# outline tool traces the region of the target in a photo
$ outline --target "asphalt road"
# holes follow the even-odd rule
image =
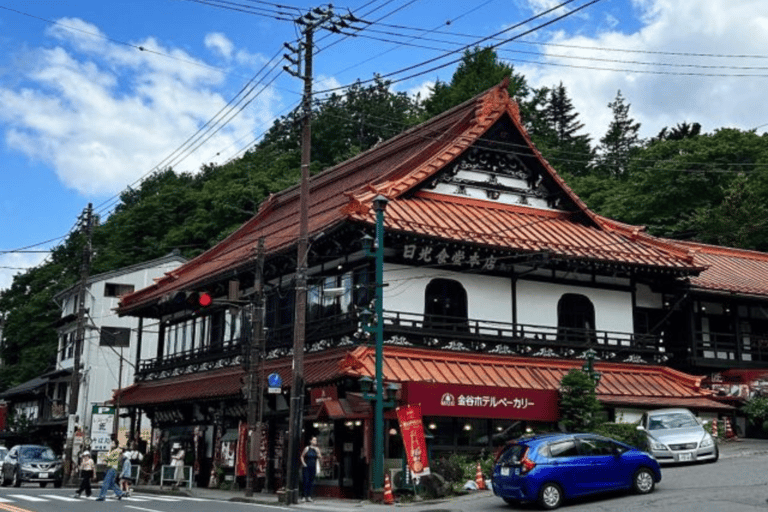
[[[645,512],[649,511],[670,512],[768,512],[768,452],[746,456],[723,458],[715,464],[700,464],[662,468],[662,480],[653,494],[641,496],[624,493],[617,493],[566,503],[560,510],[583,512]],[[304,503],[288,507],[277,504],[246,503],[200,497],[190,497],[137,493],[133,496],[119,501],[111,497],[105,502],[72,497],[74,489],[41,489],[35,486],[25,485],[20,488],[0,487],[0,512],[43,512],[119,510],[129,512],[209,512],[278,511],[283,510],[329,512],[381,512],[398,508],[406,512],[511,512],[518,509],[507,505],[487,491],[442,502],[426,502],[387,506],[356,502],[338,503],[319,499],[314,503]],[[518,510],[539,510],[535,505],[524,505]]]

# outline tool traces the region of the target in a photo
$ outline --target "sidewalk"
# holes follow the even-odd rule
[[[461,510],[472,510],[471,502],[477,499],[490,496],[490,490],[472,492],[468,494],[444,499],[416,501],[391,505],[385,505],[365,500],[358,500],[317,497],[314,502],[306,503],[301,502],[289,507],[301,510],[336,511],[350,511],[358,509],[375,512],[383,512],[394,507],[408,508],[417,507],[419,511],[432,509],[446,511],[446,504],[450,504],[450,509]],[[201,488],[174,490],[157,486],[136,486],[135,491],[141,493],[161,494],[194,497],[226,501],[232,501],[263,504],[274,506],[281,506],[275,493],[255,493],[250,497],[246,497],[244,491],[235,491]],[[721,442],[719,446],[721,459],[740,457],[762,454],[768,454],[768,440],[758,439],[737,439]]]

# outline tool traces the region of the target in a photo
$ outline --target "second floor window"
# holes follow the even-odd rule
[[[431,280],[425,291],[425,313],[424,324],[425,328],[460,330],[466,330],[468,317],[467,293],[463,286],[458,281],[439,278]]]
[[[595,312],[594,307],[590,299],[583,295],[577,294],[564,294],[560,299],[558,303],[558,342],[577,343],[595,342]]]
[[[120,297],[127,294],[134,292],[134,285],[129,284],[111,283],[105,283],[104,294],[105,297]]]

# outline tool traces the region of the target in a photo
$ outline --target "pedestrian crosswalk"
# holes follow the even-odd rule
[[[12,494],[0,493],[0,503],[64,502],[93,501],[98,497],[98,493],[94,493],[90,498],[84,496],[80,498],[75,497],[70,494]],[[123,497],[121,501],[132,502],[182,502],[186,501],[203,502],[216,501],[203,498],[187,497],[165,496],[146,494],[140,495],[132,495],[128,497]],[[107,500],[117,500],[111,493]]]

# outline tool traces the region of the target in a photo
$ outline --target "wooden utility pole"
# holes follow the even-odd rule
[[[297,258],[295,308],[293,347],[293,363],[290,402],[287,461],[286,504],[298,503],[299,457],[303,419],[304,395],[304,354],[306,322],[308,255],[308,229],[309,183],[311,152],[311,116],[313,64],[313,38],[315,30],[323,27],[344,35],[341,28],[350,28],[349,22],[361,22],[351,14],[339,17],[335,15],[331,5],[327,9],[315,8],[295,21],[304,35],[303,50],[285,44],[286,48],[297,54],[297,58],[284,55],[297,68],[296,72],[285,65],[284,70],[304,81],[303,104],[301,169],[299,229],[297,247]],[[301,53],[305,64],[303,75],[298,69]]]
[[[251,306],[251,323],[252,331],[249,347],[247,377],[248,388],[247,405],[247,418],[250,446],[247,457],[248,463],[246,473],[246,485],[245,496],[252,496],[256,480],[256,468],[261,457],[263,410],[264,412],[264,360],[265,342],[263,325],[264,311],[263,281],[264,251],[264,238],[259,238],[256,250],[256,257],[253,300]]]
[[[80,228],[84,238],[80,275],[77,310],[77,319],[74,350],[74,357],[70,387],[68,415],[67,448],[67,476],[72,477],[73,473],[73,440],[74,431],[73,426],[78,410],[78,405],[81,375],[80,370],[81,351],[84,345],[86,321],[86,301],[87,285],[90,273],[92,250],[92,237],[93,217],[92,206],[90,202],[82,215]]]

